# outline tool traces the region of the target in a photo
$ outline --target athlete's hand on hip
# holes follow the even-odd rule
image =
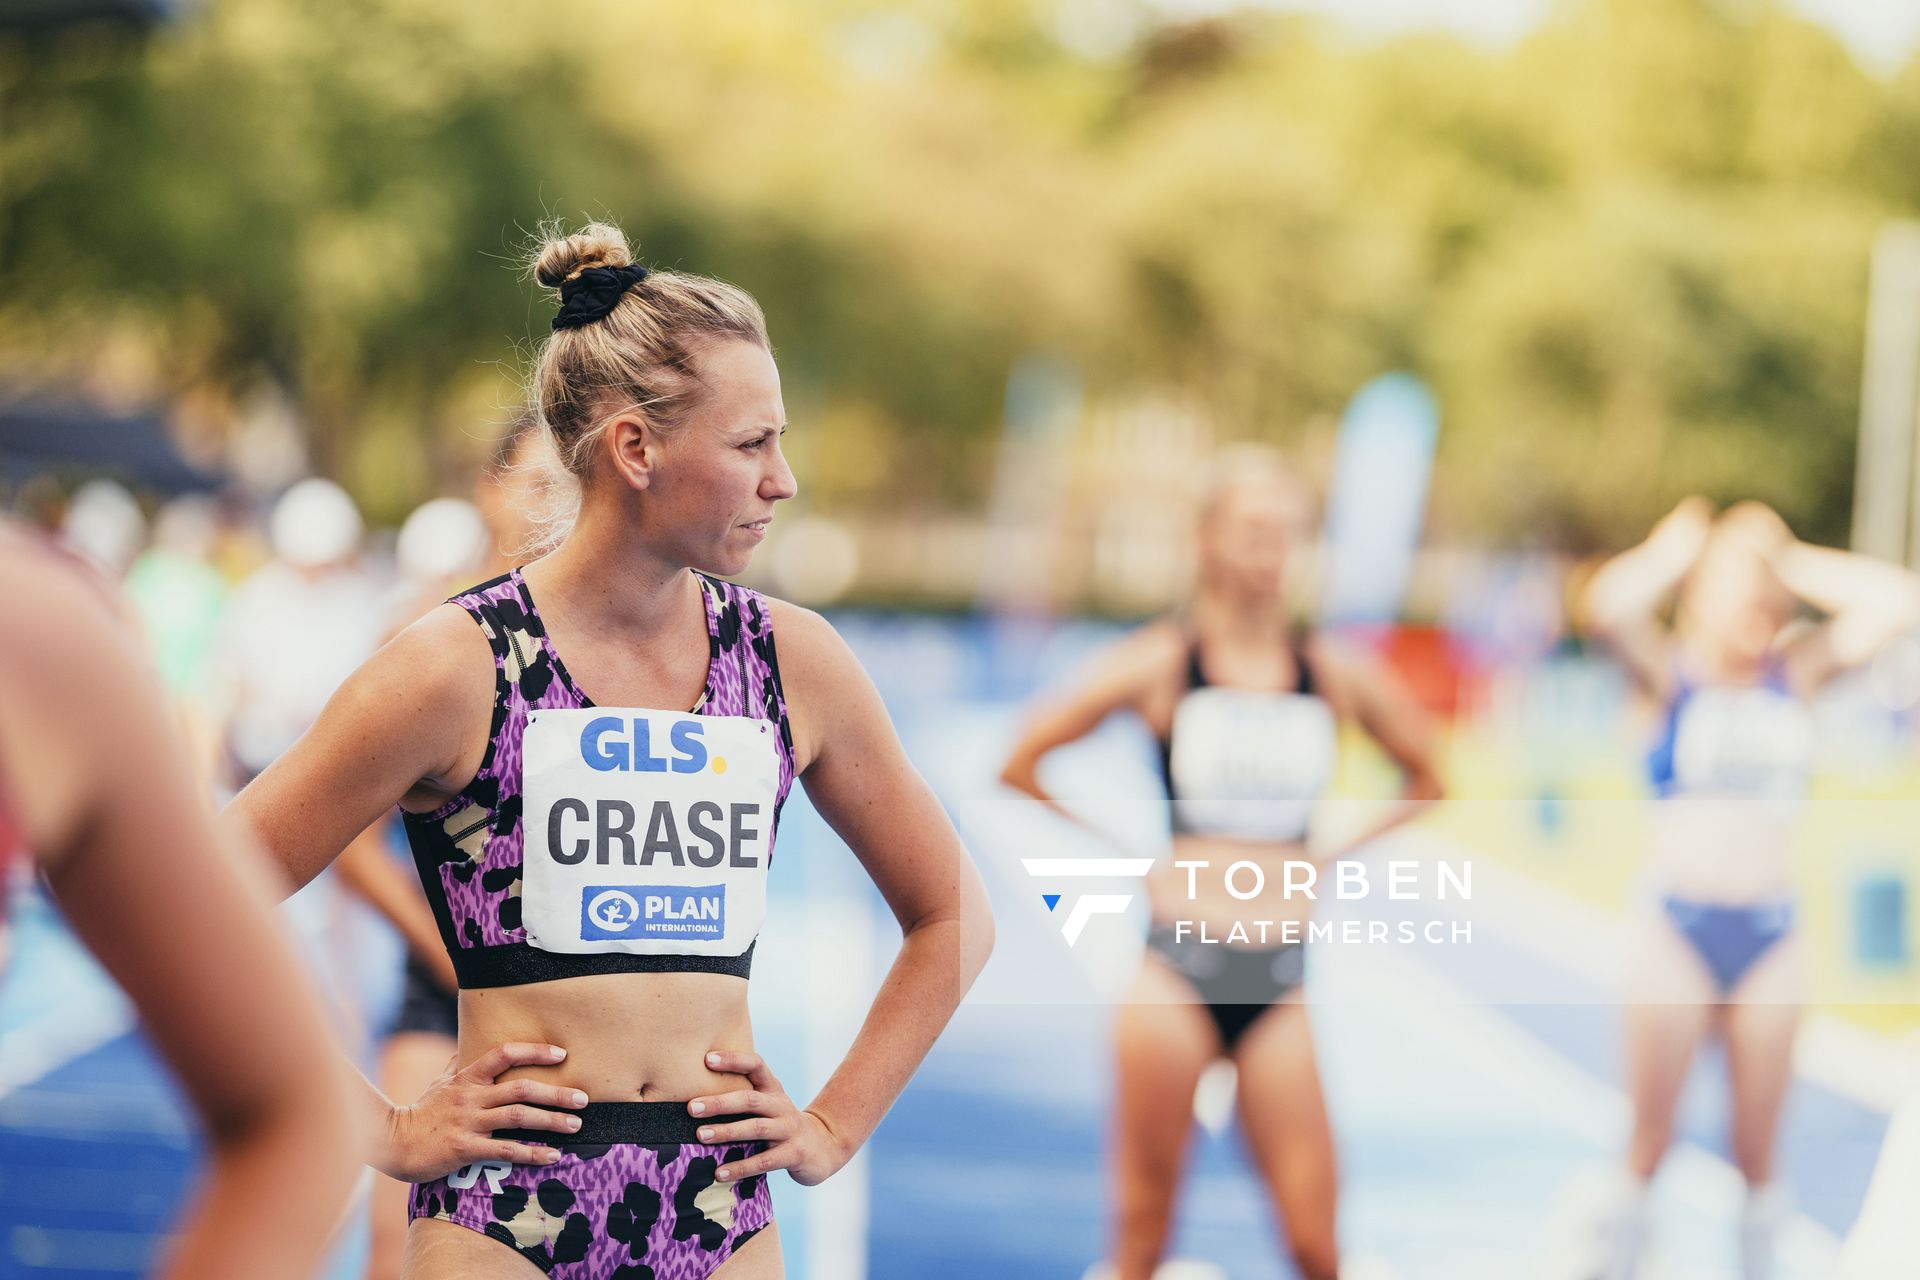
[[[766,1142],[768,1147],[756,1155],[718,1167],[715,1176],[720,1181],[732,1181],[784,1169],[800,1185],[817,1185],[843,1166],[851,1155],[819,1115],[796,1106],[759,1055],[747,1052],[711,1052],[706,1057],[706,1065],[712,1070],[746,1075],[751,1088],[689,1099],[688,1112],[695,1117],[744,1114],[752,1118],[698,1128],[697,1139],[703,1143]]]
[[[585,1106],[589,1097],[579,1090],[523,1077],[501,1082],[497,1077],[516,1066],[555,1066],[565,1057],[565,1050],[554,1045],[516,1042],[499,1045],[461,1069],[457,1053],[444,1072],[413,1105],[394,1108],[374,1163],[381,1171],[402,1181],[426,1182],[482,1160],[546,1166],[558,1160],[562,1153],[553,1147],[493,1138],[494,1129],[527,1129],[570,1133],[578,1130],[581,1121],[567,1109]]]

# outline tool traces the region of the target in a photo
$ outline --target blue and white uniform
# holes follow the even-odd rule
[[[1780,663],[1771,663],[1761,683],[1749,686],[1701,684],[1679,676],[1646,761],[1656,807],[1702,796],[1722,797],[1791,824],[1804,804],[1814,760],[1814,730],[1808,707],[1788,686]],[[1662,899],[1663,909],[1688,940],[1712,974],[1722,996],[1729,995],[1762,955],[1789,932],[1793,906],[1784,896],[1767,902],[1728,905],[1669,894]]]

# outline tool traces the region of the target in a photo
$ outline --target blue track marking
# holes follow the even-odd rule
[[[199,1156],[194,1130],[176,1094],[139,1038],[126,1034],[61,1067],[59,1071],[0,1100],[0,1236],[0,1273],[10,1276],[121,1277],[142,1274],[150,1263],[163,1229],[177,1211]]]
[[[147,1274],[165,1244],[164,1232],[187,1198],[205,1153],[196,1125],[176,1085],[132,1023],[125,998],[71,937],[46,899],[31,893],[14,912],[14,955],[0,993],[0,1043],[10,1046],[9,1067],[25,1056],[32,1064],[0,1082],[0,1276],[98,1280]],[[358,1223],[348,1226],[322,1275],[328,1280],[348,1280],[362,1271],[362,1231]]]

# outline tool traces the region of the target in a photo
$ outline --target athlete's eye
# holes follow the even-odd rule
[[[768,433],[741,444],[739,448],[750,450],[756,450],[763,446],[774,434],[785,436],[787,428],[783,426],[777,433]]]

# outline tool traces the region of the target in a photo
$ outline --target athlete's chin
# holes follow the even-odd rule
[[[695,567],[707,574],[718,577],[734,577],[744,572],[749,567],[753,553],[753,547],[736,548],[723,546],[712,550]]]

